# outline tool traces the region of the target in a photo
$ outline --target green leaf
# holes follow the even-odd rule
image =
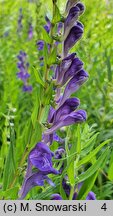
[[[95,134],[87,141],[83,147],[84,148],[88,147],[94,140],[95,142],[95,140],[99,134],[99,132],[98,132]]]
[[[45,94],[43,100],[43,104],[46,105],[50,105],[51,100],[52,98],[53,88],[53,84],[51,81],[51,83],[47,89],[46,88]]]
[[[40,123],[42,124],[47,122],[48,112],[49,114],[50,105],[46,105],[43,109],[41,116],[40,120],[41,118]]]
[[[1,198],[0,196],[1,199],[2,197],[7,200],[7,199],[10,200],[10,199],[13,200],[11,199],[16,200],[18,196],[19,187],[18,189],[18,187],[14,187],[14,188],[9,189],[5,191],[2,191],[0,194]]]
[[[113,151],[112,151],[109,165],[108,173],[108,177],[112,182],[113,180]]]
[[[44,82],[41,77],[39,71],[38,73],[38,69],[37,71],[35,67],[33,67],[36,80],[36,82],[40,84],[44,87]]]
[[[40,141],[42,137],[42,132],[41,125],[37,122],[35,125],[35,127],[33,131],[32,130],[31,144],[30,146],[33,147],[36,143]]]
[[[10,143],[8,152],[5,163],[3,177],[3,190],[5,191],[8,187],[9,184],[13,177],[13,175],[15,171],[15,159],[14,155],[15,139],[15,133],[13,128],[10,128]]]
[[[103,162],[104,164],[106,160],[109,153],[109,149],[105,150],[94,164],[88,169],[87,170],[87,171],[82,174],[79,175],[75,180],[75,184],[79,183],[80,182],[84,181],[91,176],[100,168],[102,168],[103,164]]]
[[[37,121],[37,119],[39,108],[39,104],[40,106],[39,102],[40,104],[39,99],[37,93],[35,99],[36,97],[35,102],[33,109],[33,111],[31,117],[32,122],[34,129]]]
[[[55,3],[53,9],[53,16],[52,23],[55,24],[59,22],[60,22],[61,18],[61,15],[58,7]]]
[[[81,150],[81,134],[80,125],[78,123],[77,132],[77,153],[80,154]]]
[[[95,149],[89,154],[77,163],[77,167],[79,168],[80,166],[88,162],[100,151],[102,147],[110,142],[110,140],[108,140],[102,143]]]
[[[92,175],[92,176],[87,179],[86,180],[83,184],[81,188],[77,197],[77,200],[85,200],[86,198],[86,197],[91,190],[94,184],[98,174],[98,170],[97,172]]]
[[[42,26],[41,30],[42,36],[42,41],[43,39],[46,43],[51,44],[51,38],[44,28]]]
[[[45,66],[44,70],[46,73],[47,67],[48,55],[49,55],[48,52],[48,46],[45,42],[44,45],[43,53],[44,59],[44,68]]]
[[[57,52],[57,48],[55,47],[52,51],[48,60],[48,65],[51,65],[56,63]]]

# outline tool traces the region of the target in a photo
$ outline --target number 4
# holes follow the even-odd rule
[[[107,210],[106,203],[104,203],[101,208],[102,210],[106,211]]]

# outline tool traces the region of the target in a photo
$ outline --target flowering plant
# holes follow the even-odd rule
[[[23,199],[31,188],[35,186],[44,186],[44,180],[46,180],[51,186],[55,187],[55,185],[48,176],[49,174],[60,175],[61,180],[64,191],[67,198],[72,199],[77,199],[78,193],[82,187],[81,183],[78,184],[78,187],[75,186],[77,177],[75,171],[74,163],[76,165],[78,158],[73,157],[73,176],[70,177],[69,168],[62,179],[62,174],[65,170],[64,161],[59,168],[59,159],[63,158],[63,156],[68,157],[67,153],[66,148],[71,152],[72,145],[69,146],[65,138],[61,142],[62,138],[58,136],[57,131],[62,129],[62,127],[69,126],[75,124],[79,124],[86,121],[87,116],[85,111],[81,109],[79,111],[78,107],[80,104],[80,99],[73,97],[71,97],[73,93],[75,93],[88,78],[88,73],[84,69],[83,62],[79,58],[76,53],[69,53],[72,47],[80,40],[82,36],[84,31],[84,27],[82,23],[78,20],[79,16],[83,14],[84,10],[84,6],[81,2],[77,1],[72,1],[68,0],[67,2],[64,19],[63,17],[61,20],[61,16],[57,6],[56,1],[53,1],[53,17],[51,22],[47,16],[46,19],[47,24],[44,26],[43,33],[43,40],[37,41],[38,51],[46,49],[47,55],[51,55],[49,59],[46,59],[46,56],[41,57],[44,62],[43,66],[45,71],[45,88],[48,89],[50,84],[50,79],[52,84],[51,89],[51,100],[46,125],[42,135],[42,138],[30,152],[28,158],[28,163],[26,175],[21,189],[19,193],[20,195],[20,199]],[[56,149],[55,153],[50,151],[51,146],[54,141],[59,141],[57,142],[61,145]],[[95,199],[95,196],[93,192],[88,192],[86,199]],[[56,158],[59,169],[54,169],[54,163],[52,162],[52,158]],[[52,199],[64,199],[58,194],[52,195]],[[59,42],[62,47],[62,52],[63,53],[59,54]],[[56,28],[57,30],[57,36],[54,36]],[[49,75],[51,69],[52,71],[52,75]],[[58,54],[59,56],[59,61],[57,61]],[[81,180],[77,182],[83,182]],[[62,146],[60,143],[62,142]],[[80,152],[76,152],[77,154]],[[67,138],[68,140],[68,133]]]

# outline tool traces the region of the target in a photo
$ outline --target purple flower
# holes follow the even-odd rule
[[[58,171],[53,168],[52,165],[52,161],[53,153],[52,153],[47,145],[41,142],[40,141],[30,153],[29,155],[29,159],[33,166],[37,167],[36,168],[44,173],[48,174],[51,173],[58,174]]]
[[[64,126],[68,126],[73,124],[80,123],[86,121],[87,115],[86,117],[86,112],[83,110],[79,110],[75,112],[71,112],[70,114],[64,116],[64,118],[59,119],[61,120],[57,119],[57,120],[53,125],[51,128],[46,131],[45,130],[45,134],[50,134],[54,132],[58,129]]]
[[[53,121],[53,116],[55,112],[55,109],[52,107],[50,107],[48,115],[48,121],[47,119],[48,123],[52,123]]]
[[[84,5],[80,2],[76,5],[79,9],[81,11],[79,13],[80,15],[83,14],[83,13],[85,9]]]
[[[51,196],[51,200],[62,200],[62,197],[58,194],[54,194]]]
[[[66,13],[67,11],[67,14],[70,9],[71,8],[76,5],[79,1],[80,0],[68,0],[66,6]]]
[[[69,177],[65,176],[62,181],[62,186],[65,192],[67,197],[69,197],[70,193],[70,187],[69,183],[67,183],[68,178]]]
[[[88,76],[88,75],[83,69],[79,71],[68,83],[65,88],[63,96],[61,99],[60,104],[60,106],[65,102],[67,98],[71,96],[71,94],[72,94],[78,90],[83,83],[87,80]]]
[[[44,143],[51,145],[53,141],[55,141],[61,144],[65,143],[64,142],[64,139],[60,138],[56,133],[51,134],[47,135],[43,134],[42,139]]]
[[[54,184],[51,180],[47,175],[52,173],[55,174],[59,174],[59,171],[55,170],[52,166],[52,158],[54,154],[50,151],[49,147],[45,144],[41,142],[40,141],[30,153],[28,159],[28,165],[26,174],[25,179],[23,183],[22,187],[19,193],[19,195],[22,197],[19,199],[23,199],[32,187],[37,186],[43,186],[44,184],[44,180],[45,180],[52,186],[54,186]],[[35,172],[33,172],[32,169],[33,166],[39,170]]]
[[[33,36],[33,27],[31,23],[30,24],[28,34],[28,38],[31,40]]]
[[[25,60],[26,60],[26,58],[27,54],[25,52],[21,51],[20,51],[19,55],[16,57],[19,59],[21,64],[23,65]]]
[[[77,108],[80,102],[79,103],[79,99],[75,98],[70,98],[66,100],[65,103],[61,106],[55,111],[55,109],[51,107],[49,112],[48,119],[48,123],[50,123],[54,125],[59,122],[63,122],[62,121],[65,117],[66,116]],[[47,135],[51,134],[51,133],[47,133],[47,130],[45,133],[46,137]],[[52,133],[52,135],[55,131],[55,129]]]
[[[76,58],[78,57],[74,58],[70,67],[65,73],[61,84],[64,85],[69,79],[75,75],[81,70],[83,66],[83,62],[78,58]]]
[[[23,27],[22,22],[23,19],[22,8],[20,8],[19,11],[18,24],[17,32],[20,33]]]
[[[24,85],[22,89],[23,89],[24,92],[32,92],[32,90],[33,90],[31,85]]]
[[[44,28],[48,34],[50,31],[50,29],[48,25],[44,25]]]
[[[53,184],[47,175],[50,174],[59,174],[63,172],[64,166],[64,162],[60,163],[58,162],[62,160],[58,160],[56,165],[60,166],[59,171],[54,168],[53,169],[52,160],[53,155],[55,159],[61,159],[65,153],[65,149],[63,147],[59,147],[55,152],[55,154],[50,150],[48,146],[51,145],[54,140],[58,142],[63,144],[64,140],[59,137],[56,133],[57,130],[65,126],[80,123],[85,121],[87,117],[85,110],[75,110],[79,107],[80,102],[78,98],[70,98],[71,95],[78,90],[81,85],[87,80],[88,75],[83,69],[83,63],[76,55],[76,53],[68,54],[69,51],[82,36],[84,27],[77,19],[79,15],[83,13],[84,9],[83,4],[79,3],[78,4],[79,0],[68,0],[66,7],[67,17],[64,22],[63,51],[62,55],[65,57],[64,58],[56,68],[55,75],[53,75],[54,82],[55,84],[53,88],[55,95],[54,101],[56,104],[57,108],[50,107],[50,109],[47,120],[47,124],[48,129],[43,133],[41,142],[39,142],[29,154],[27,171],[21,192],[21,198],[25,197],[29,190],[33,187],[37,185],[43,186],[45,180],[53,186]],[[49,35],[51,28],[51,23],[47,16],[45,17],[46,23],[43,27]],[[62,184],[68,198],[69,198],[71,186],[64,181]],[[62,23],[60,23],[56,26],[57,30],[58,41],[56,43],[53,43],[53,47],[60,42],[59,35],[61,32],[62,27]],[[21,71],[20,72],[26,71],[25,70],[23,57],[19,57],[19,61],[18,67]],[[41,40],[37,42],[38,50],[43,50],[44,46],[44,41]],[[51,198],[54,200],[62,200],[62,197],[58,194],[53,194]],[[79,184],[76,192],[76,186],[73,195],[73,200],[77,199],[79,187]],[[19,76],[26,80],[28,75],[28,74],[24,75],[20,73]],[[90,192],[87,197],[87,200],[94,196]],[[62,90],[62,86],[66,84],[63,95],[61,94]],[[51,50],[51,47],[48,43],[48,54]],[[43,57],[41,54],[41,61]],[[49,69],[51,70],[51,66]]]
[[[94,192],[90,191],[87,196],[86,199],[87,200],[96,200],[96,196],[95,196]]]
[[[71,190],[70,184],[67,183],[68,179],[68,178],[66,175],[62,182],[62,186],[68,198],[70,194],[70,188]],[[75,190],[73,191],[75,191],[73,195],[73,200],[77,200],[77,197],[79,192],[81,188],[83,183],[79,183],[76,187],[75,185]],[[87,196],[86,199],[87,200],[96,200],[95,194],[91,191],[90,191]],[[76,191],[77,188],[77,193]]]
[[[79,7],[76,6],[71,8],[67,17],[64,23],[64,38],[65,40],[68,35],[71,29],[74,25],[79,15],[80,10]]]
[[[44,25],[44,28],[48,34],[49,34],[51,27],[51,23],[48,17],[46,16],[45,15],[46,25]]]
[[[25,82],[30,76],[30,74],[26,72],[24,74],[24,72],[21,68],[21,71],[17,73],[18,78],[24,81]]]
[[[51,180],[47,175],[42,173],[43,172],[37,172],[30,175],[30,176],[26,178],[23,184],[22,188],[19,193],[20,198],[18,199],[24,199],[27,194],[33,187],[38,186],[44,186],[44,182],[45,180],[52,186],[54,186],[54,184]]]
[[[29,72],[28,74],[29,63],[25,61],[27,60],[27,54],[25,52],[21,51],[20,51],[19,55],[17,57],[19,61],[18,63],[17,61],[17,66],[19,70],[18,74],[17,72],[17,77],[22,80],[24,85],[23,84],[23,88],[22,88],[24,92],[31,92],[32,90],[32,86],[30,85],[28,85],[28,80],[30,76]]]
[[[65,152],[64,148],[60,147],[55,151],[54,156],[54,158],[57,159],[61,159],[63,154],[65,154]]]
[[[58,24],[57,31],[59,35],[62,29],[63,25],[63,24],[64,23],[60,22]]]
[[[57,85],[61,85],[65,72],[69,69],[76,54],[77,53],[73,53],[71,54],[65,58],[64,58],[60,64],[60,65],[57,66],[55,73],[55,77]]]
[[[66,116],[72,112],[73,111],[79,106],[80,102],[78,98],[70,98],[66,100],[64,104],[57,109],[54,114],[53,121],[54,125],[57,121],[62,121],[65,117]]]
[[[61,144],[62,144],[66,141],[60,137],[55,133],[53,135],[53,141],[55,141]]]
[[[64,42],[64,57],[67,56],[67,55],[69,51],[75,44],[82,36],[83,32],[83,28],[78,21],[77,24],[73,27],[72,28],[69,33],[69,34]]]
[[[58,128],[68,125],[66,120],[73,111],[78,107],[80,103],[79,99],[75,98],[70,98],[68,99],[67,99],[63,105],[59,107],[56,111],[54,110],[52,110],[51,115],[52,113],[50,120],[52,124],[52,127],[45,132],[45,135],[53,134]],[[79,121],[77,119],[77,117],[75,121]],[[75,117],[76,116],[72,117],[75,118]],[[71,119],[73,118],[71,117],[70,117]],[[50,117],[50,114],[49,115]]]
[[[38,51],[43,50],[44,46],[44,41],[40,40],[37,42],[38,50],[40,50]]]

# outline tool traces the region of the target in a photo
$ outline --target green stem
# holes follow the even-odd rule
[[[18,167],[22,167],[24,162],[26,159],[28,155],[29,151],[28,145],[27,145],[24,152],[20,162],[18,166]],[[14,185],[19,174],[19,171],[17,167],[13,181],[10,185],[9,188],[12,188]]]
[[[74,185],[72,185],[71,188],[70,193],[69,200],[72,200],[73,199],[74,191]]]

